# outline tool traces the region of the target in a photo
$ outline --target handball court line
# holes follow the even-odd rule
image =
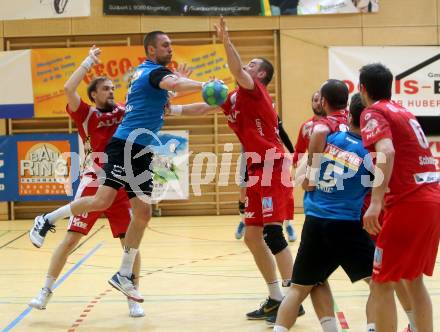
[[[82,258],[63,275],[54,285],[53,290],[55,290],[59,286],[74,272],[85,262],[99,249],[101,248],[104,242],[100,242],[93,248]],[[23,311],[11,322],[1,331],[3,332],[7,332],[11,330],[19,323],[30,313],[32,309],[31,307],[28,307]],[[90,238],[90,237],[79,245],[74,251]],[[97,232],[103,228],[99,228],[93,235]],[[26,232],[20,236],[21,237],[28,232]]]

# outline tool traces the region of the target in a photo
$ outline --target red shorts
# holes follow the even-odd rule
[[[422,274],[432,276],[437,255],[440,236],[440,203],[436,202],[407,202],[394,205],[385,211],[384,216],[384,222],[376,243],[376,248],[374,258],[373,273],[372,277],[374,281],[379,282],[397,281],[401,279],[412,280]]]
[[[120,188],[113,203],[106,211],[97,211],[84,214],[80,216],[75,216],[70,218],[68,227],[68,231],[72,231],[87,235],[94,225],[96,221],[101,215],[105,215],[108,219],[113,236],[115,238],[125,235],[127,231],[131,218],[131,213],[130,204],[125,189]],[[81,181],[74,199],[87,196],[92,196],[96,193],[98,186],[93,178],[89,176],[84,176]]]
[[[286,220],[293,220],[294,209],[293,190],[292,185],[286,186],[287,183],[292,183],[291,179],[290,172],[282,172],[281,167],[274,167],[272,174],[272,179],[267,184],[263,177],[263,183],[262,184],[263,167],[255,167],[250,166],[248,170],[250,182],[254,176],[259,178],[256,184],[248,186],[246,190],[245,213],[245,224],[252,226],[263,226],[267,223],[277,222],[282,223]],[[285,183],[281,180],[284,176]]]

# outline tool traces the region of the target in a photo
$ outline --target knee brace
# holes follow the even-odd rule
[[[265,225],[263,231],[263,237],[265,241],[265,242],[271,251],[274,256],[283,250],[288,246],[287,242],[284,236],[283,231],[282,225]]]

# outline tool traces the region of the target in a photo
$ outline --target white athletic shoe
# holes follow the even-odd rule
[[[297,239],[297,235],[290,221],[288,221],[287,223],[286,221],[286,226],[285,228],[288,235],[288,241],[291,242],[295,242]]]
[[[45,238],[46,235],[48,231],[55,232],[55,226],[50,224],[44,217],[44,215],[39,215],[34,219],[34,223],[32,228],[29,232],[29,237],[32,243],[35,247],[39,248],[43,245]]]
[[[36,297],[29,302],[29,306],[36,309],[41,310],[47,309],[46,308],[46,306],[53,294],[53,293],[49,288],[45,287],[46,288],[42,288],[40,292],[37,297]]]
[[[145,315],[144,309],[142,307],[139,303],[127,298],[127,301],[129,309],[129,316],[134,318],[139,317],[144,317]]]
[[[109,284],[115,288],[116,289],[120,291],[130,299],[136,302],[142,303],[144,300],[142,296],[139,291],[135,288],[132,278],[127,277],[125,276],[121,276],[118,271],[117,273],[113,275],[111,279],[108,280]]]

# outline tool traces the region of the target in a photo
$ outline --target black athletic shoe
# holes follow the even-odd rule
[[[269,297],[261,304],[260,308],[254,311],[247,313],[246,315],[248,320],[263,320],[271,316],[277,315],[276,314],[281,303],[281,301],[274,300]]]
[[[277,315],[275,314],[266,318],[266,321],[267,325],[272,326],[274,326],[276,321]],[[305,313],[305,311],[302,304],[301,304],[298,311],[298,315],[297,317],[303,316]]]

